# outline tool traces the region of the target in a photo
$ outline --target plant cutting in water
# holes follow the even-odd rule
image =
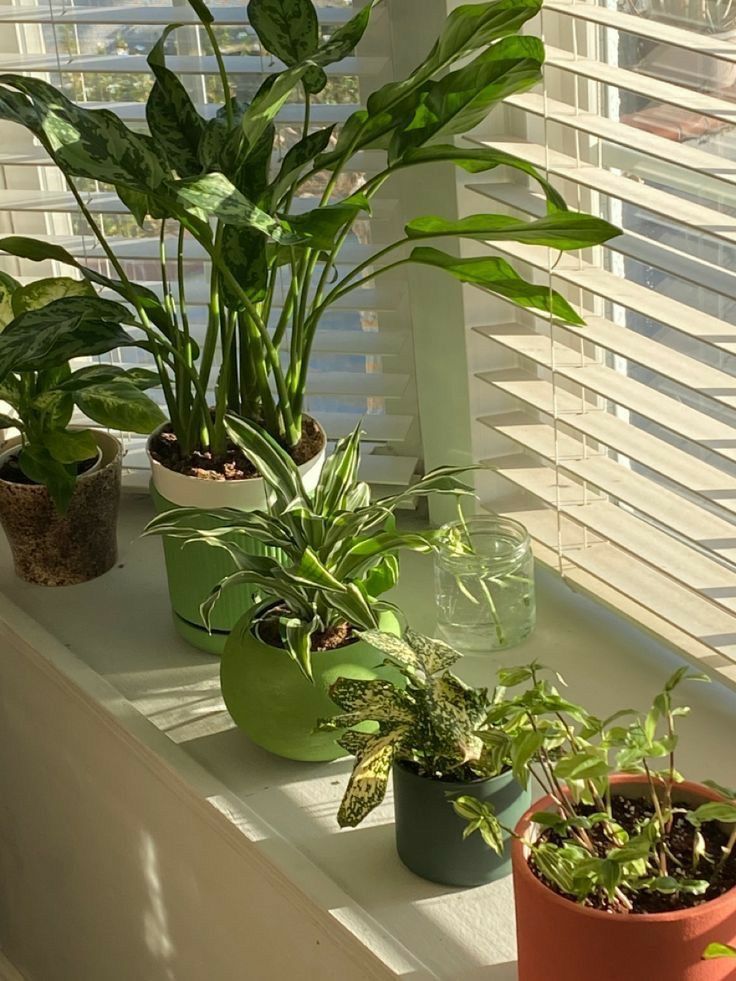
[[[310,108],[328,82],[325,69],[349,55],[359,43],[380,0],[372,0],[325,40],[312,0],[250,0],[247,17],[264,49],[287,67],[268,76],[249,101],[236,97],[218,41],[214,15],[204,0],[189,0],[213,53],[222,90],[222,105],[212,119],[201,115],[181,80],[167,64],[167,41],[184,24],[169,24],[147,58],[154,80],[146,106],[147,135],[129,128],[112,111],[84,109],[40,77],[0,74],[0,117],[28,128],[60,170],[113,272],[108,276],[78,261],[60,246],[18,236],[0,238],[0,250],[23,259],[60,262],[75,268],[87,281],[121,297],[138,332],[138,343],[154,358],[181,464],[192,469],[195,458],[222,459],[228,446],[227,412],[258,421],[291,452],[302,442],[305,393],[316,332],[326,312],[348,294],[408,263],[439,269],[460,282],[477,285],[521,307],[536,309],[575,326],[584,322],[561,294],[523,279],[504,259],[490,255],[462,259],[426,243],[462,237],[480,241],[513,241],[561,250],[577,250],[599,245],[620,231],[598,217],[570,212],[562,198],[529,162],[494,148],[459,148],[452,141],[476,126],[509,95],[526,91],[540,81],[545,49],[538,38],[517,33],[541,9],[541,0],[495,0],[458,6],[450,14],[436,43],[409,77],[383,85],[335,132],[334,127],[312,129]],[[405,169],[445,162],[474,174],[508,167],[535,180],[546,198],[546,216],[528,221],[502,214],[478,214],[455,221],[431,214],[408,221],[403,235],[346,271],[340,257],[357,224],[370,215],[373,199],[388,182]],[[161,296],[130,279],[123,262],[88,207],[78,181],[88,179],[113,188],[141,226],[150,219],[160,222]],[[194,244],[210,264],[207,311],[201,346],[194,341],[196,309],[185,269],[186,244]],[[302,135],[282,158],[275,122],[284,105],[302,101]],[[385,154],[385,164],[341,198],[341,180],[358,153],[368,150]],[[295,203],[306,184],[322,182],[316,206],[304,213]],[[39,335],[54,331],[50,313],[34,326]]]
[[[549,682],[540,678],[539,664],[503,673],[508,685],[531,682],[532,687],[512,699],[512,707],[504,707],[505,718],[524,718],[532,730],[521,735],[515,750],[527,763],[520,775],[532,774],[554,802],[554,809],[533,814],[539,833],[525,840],[531,869],[549,888],[576,902],[617,913],[657,912],[688,907],[718,896],[736,885],[736,794],[712,782],[706,783],[723,798],[695,805],[678,799],[677,786],[683,779],[675,768],[676,720],[689,710],[674,704],[673,694],[683,682],[709,680],[682,667],[672,675],[645,715],[626,709],[602,721],[560,695]],[[515,829],[502,829],[489,806],[472,802],[473,814],[464,814],[465,799],[454,802],[456,810],[471,821],[471,826],[483,829],[492,848],[503,830],[512,835]],[[643,775],[641,797],[620,797],[611,778],[613,773]],[[734,830],[724,833],[721,823],[732,825]]]
[[[217,585],[201,607],[206,622],[222,591],[246,584],[258,586],[261,596],[246,615],[262,635],[271,632],[309,679],[314,649],[329,649],[351,642],[353,629],[377,629],[381,612],[396,608],[380,597],[398,581],[398,554],[405,549],[426,553],[436,547],[438,530],[404,531],[395,528],[394,511],[407,502],[436,493],[456,495],[473,494],[459,478],[466,468],[441,467],[429,472],[404,492],[372,502],[368,486],[358,480],[360,427],[340,442],[323,468],[317,487],[311,495],[305,488],[294,460],[268,433],[246,420],[228,416],[224,422],[234,444],[246,446],[272,493],[269,511],[175,509],[161,514],[148,525],[147,534],[170,535],[188,542],[201,541],[228,551],[238,570]],[[280,559],[251,554],[248,545],[250,539],[281,550]],[[217,518],[217,527],[203,530],[198,523]]]
[[[21,452],[2,467],[4,479],[45,485],[58,511],[65,513],[84,465],[93,462],[99,448],[89,428],[69,428],[75,407],[101,426],[145,434],[165,420],[161,410],[143,391],[159,383],[156,374],[143,368],[126,370],[115,365],[91,364],[72,370],[69,359],[96,355],[130,340],[118,324],[128,314],[119,304],[97,297],[88,282],[60,277],[39,280],[25,286],[3,272],[0,279],[0,398],[15,411],[15,415],[0,414],[0,428],[17,428],[21,436]],[[53,331],[42,330],[43,323],[53,323]]]
[[[458,618],[454,608],[457,604],[447,592],[441,580],[449,574],[457,590],[466,601],[479,610],[482,605],[488,610],[498,647],[506,647],[509,640],[509,626],[493,594],[496,589],[501,595],[508,591],[513,597],[512,605],[505,604],[506,612],[511,614],[519,604],[529,607],[529,594],[534,584],[533,577],[524,574],[530,553],[524,552],[519,561],[502,563],[494,552],[497,545],[503,545],[507,542],[499,527],[497,534],[484,533],[483,537],[489,546],[485,552],[479,550],[474,532],[463,513],[462,504],[458,500],[458,520],[443,527],[441,534],[442,572],[439,587],[443,593],[440,601],[449,608],[446,617],[450,623],[456,623]],[[472,558],[472,572],[458,568],[464,558]],[[471,518],[471,523],[485,520]]]

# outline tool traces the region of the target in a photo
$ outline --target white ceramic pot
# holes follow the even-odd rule
[[[151,451],[152,442],[167,427],[167,422],[151,434],[147,443],[147,451],[151,467],[153,484],[157,492],[174,505],[207,509],[231,508],[247,511],[260,510],[267,506],[266,482],[260,477],[232,481],[218,480],[208,480],[181,474],[169,469],[153,458]],[[310,492],[316,488],[326,457],[326,439],[320,454],[298,467],[306,490]]]

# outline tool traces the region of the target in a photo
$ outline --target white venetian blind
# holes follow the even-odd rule
[[[172,34],[167,44],[167,65],[181,74],[201,114],[214,116],[222,99],[215,61],[191,8],[183,0],[165,5],[129,0],[76,0],[72,2],[0,0],[0,72],[20,72],[41,76],[87,107],[112,109],[134,128],[145,130],[145,101],[153,80],[145,57],[168,23],[192,25]],[[410,322],[402,280],[386,276],[374,285],[348,295],[325,318],[315,346],[306,408],[320,418],[332,439],[349,432],[362,416],[365,420],[364,477],[377,485],[402,486],[410,482],[416,468],[419,443]],[[107,274],[107,261],[59,174],[33,139],[19,127],[4,122],[0,126],[0,229],[5,233],[29,234],[55,242]],[[343,122],[374,87],[391,77],[392,67],[385,23],[376,15],[359,52],[328,69],[329,84],[312,105],[312,128]],[[159,227],[152,219],[139,229],[111,188],[91,181],[78,181],[88,205],[101,224],[130,277],[160,291]],[[222,0],[209,3],[236,96],[247,100],[256,91],[265,74],[285,67],[265,52],[247,21],[244,0]],[[388,191],[377,199],[373,219],[358,224],[342,255],[344,271],[396,237],[396,209]],[[193,333],[205,330],[209,264],[195,243],[190,241],[186,255],[187,293],[194,306]],[[363,5],[359,0],[316,0],[325,37]],[[296,99],[280,113],[277,127],[280,155],[301,137],[302,107]],[[344,176],[339,190],[347,195],[382,164],[380,156],[364,152]],[[19,262],[5,257],[3,267],[21,279],[71,273],[66,267]],[[145,470],[144,439],[128,438],[126,465]],[[295,207],[307,210],[317,205],[322,181],[305,188]],[[167,244],[173,273],[176,241]]]
[[[513,244],[495,248],[531,279],[549,284],[575,302],[588,322],[582,330],[524,314],[498,301],[487,307],[495,315],[473,331],[475,450],[491,469],[481,478],[485,505],[514,514],[529,527],[542,559],[690,653],[733,675],[736,654],[736,252],[736,5],[714,0],[545,0],[542,16],[531,28],[543,34],[548,51],[543,88],[510,98],[504,112],[472,138],[514,152],[545,170],[571,206],[599,214],[623,228],[623,235],[605,247],[562,258],[543,249]],[[500,175],[492,181],[471,183],[465,194],[472,209],[541,215],[544,201],[525,185]]]

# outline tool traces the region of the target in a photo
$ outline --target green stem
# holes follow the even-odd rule
[[[230,89],[229,80],[222,53],[213,28],[210,23],[203,22],[202,24],[209,39],[211,44],[218,68],[218,72],[223,90],[223,95],[227,121],[229,130],[233,128],[234,118],[230,98]]]

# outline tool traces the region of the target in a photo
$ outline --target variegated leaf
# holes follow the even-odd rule
[[[309,134],[291,147],[284,157],[278,174],[271,186],[268,193],[268,204],[275,207],[296,180],[300,178],[307,166],[313,162],[315,157],[326,149],[335,128],[334,124]]]
[[[280,59],[289,67],[312,58],[319,45],[319,27],[317,15],[312,0],[251,0],[247,7],[249,20],[266,50]],[[325,87],[327,80],[325,72],[315,65],[304,75],[304,85],[310,93],[318,93]]]
[[[355,485],[360,458],[361,425],[359,424],[350,435],[339,440],[334,451],[324,465],[314,496],[315,511],[323,515],[331,515],[344,509],[346,495]]]
[[[297,664],[309,682],[313,681],[311,662],[311,642],[313,634],[321,628],[322,624],[320,619],[316,616],[307,622],[294,617],[288,618],[285,622],[285,635],[287,651]]]
[[[96,292],[89,282],[68,277],[52,277],[36,280],[15,290],[12,296],[12,307],[14,315],[18,316],[27,311],[40,309],[52,301],[71,296],[96,296]]]
[[[308,498],[297,466],[291,458],[271,436],[254,423],[234,415],[227,415],[225,422],[225,427],[229,437],[255,463],[267,484],[274,493],[281,510],[296,503],[308,508]]]
[[[408,628],[405,633],[405,640],[413,650],[423,669],[427,675],[437,674],[448,669],[460,658],[460,653],[442,641],[421,635]]]
[[[260,209],[245,197],[223,173],[211,173],[202,176],[174,182],[170,187],[177,199],[188,207],[193,207],[217,218],[226,224],[254,229],[268,236],[275,241],[301,241],[302,239],[294,235],[279,221]]]
[[[430,717],[430,729],[435,742],[435,755],[465,762],[478,759],[483,751],[483,742],[476,733],[485,718],[480,704],[487,705],[486,691],[470,689],[454,676],[447,672],[434,681],[431,687],[431,700],[427,700]]]
[[[422,666],[418,660],[415,651],[404,639],[388,632],[377,630],[367,630],[360,633],[362,639],[392,660],[411,671],[421,670]]]
[[[330,686],[329,693],[330,697],[344,712],[361,716],[360,721],[393,722],[412,722],[414,718],[414,708],[408,695],[389,681],[381,679],[359,679],[339,678]]]
[[[366,816],[372,810],[382,802],[398,744],[404,734],[403,729],[396,729],[389,733],[376,735],[364,744],[360,755],[357,759],[338,813],[338,822],[341,827],[356,827]]]

